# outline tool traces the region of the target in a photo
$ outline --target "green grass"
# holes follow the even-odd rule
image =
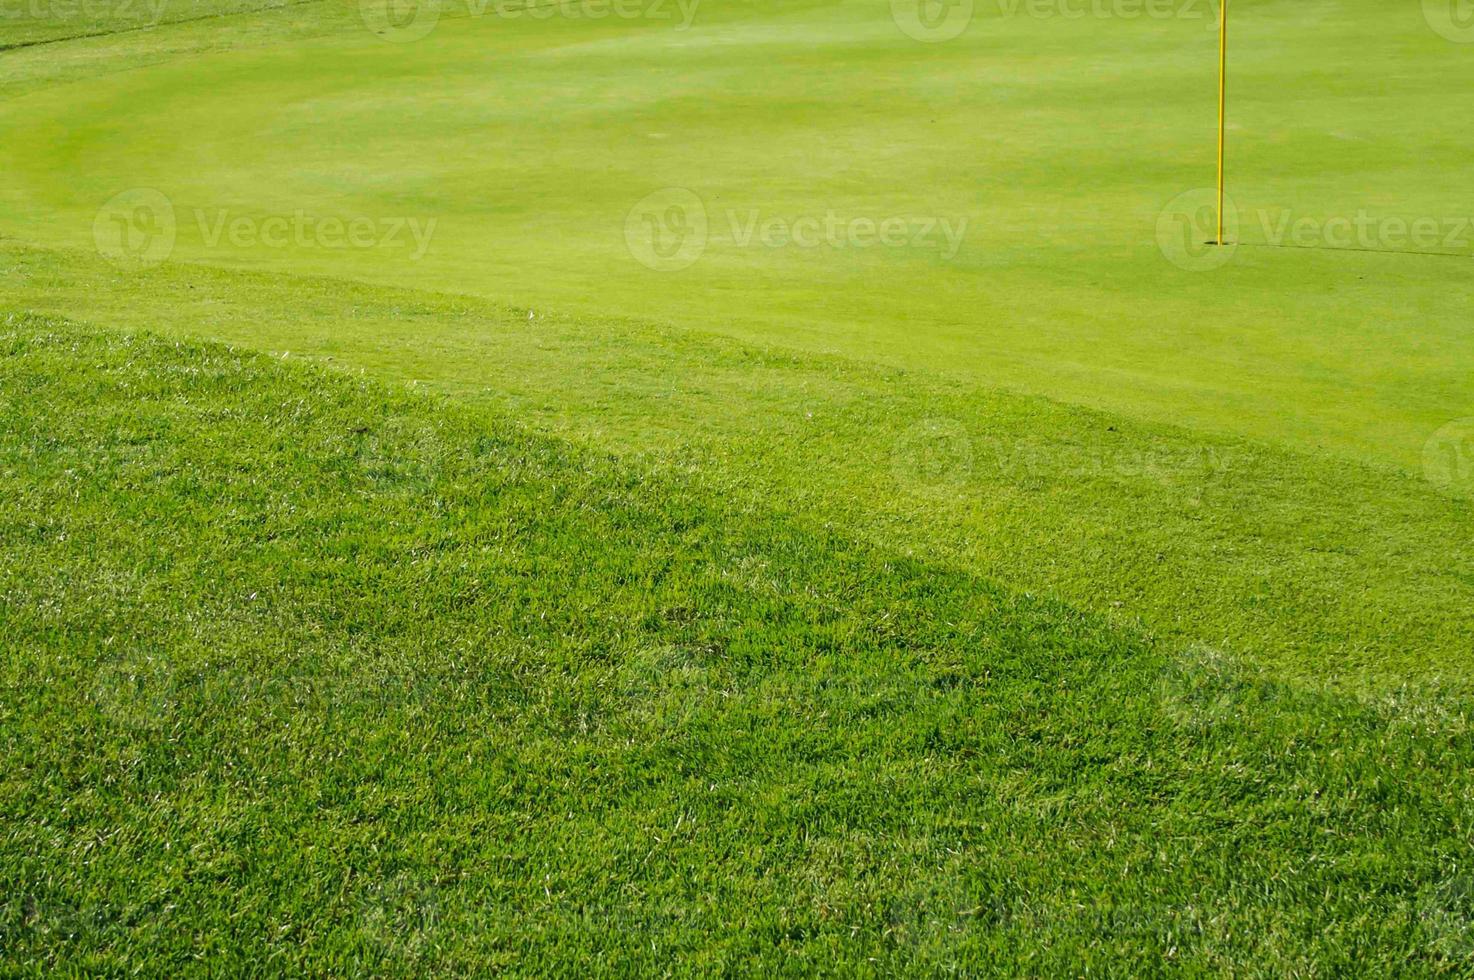
[[[275,10],[314,0],[8,0],[0,9],[0,51],[99,37],[113,39],[117,36],[159,27],[247,14],[262,10]]]
[[[208,960],[217,971],[600,970],[855,972],[999,970],[1058,972],[1459,973],[1474,940],[1467,860],[1473,751],[1463,702],[1428,691],[1363,700],[1296,692],[1203,649],[1177,651],[1093,615],[873,546],[775,511],[734,510],[692,484],[526,432],[488,414],[232,349],[94,331],[39,317],[5,317],[0,447],[4,680],[0,938],[10,970],[174,973]]]
[[[492,407],[536,429],[698,480],[714,495],[747,507],[778,508],[845,528],[878,544],[1055,596],[1185,644],[1205,643],[1299,681],[1373,692],[1408,681],[1463,682],[1474,666],[1467,638],[1474,625],[1474,556],[1467,531],[1474,506],[1419,479],[1325,454],[1310,454],[1134,420],[831,357],[809,356],[625,320],[503,308],[475,300],[265,274],[243,274],[176,265],[124,276],[96,257],[0,247],[0,284],[20,306],[182,336],[198,333],[439,388],[462,402]]]
[[[1130,414],[1400,466],[1417,466],[1427,437],[1449,420],[1474,414],[1466,379],[1474,363],[1464,312],[1473,300],[1474,227],[1448,257],[1243,247],[1224,270],[1185,272],[1162,258],[1156,236],[1159,211],[1180,193],[1212,184],[1216,37],[1208,4],[1183,0],[1183,17],[1034,17],[982,2],[969,32],[950,42],[925,45],[904,35],[886,3],[707,0],[685,29],[672,0],[668,19],[472,16],[456,5],[427,38],[408,44],[381,40],[339,3],[293,9],[276,43],[236,44],[110,73],[106,85],[51,84],[8,101],[0,129],[2,231],[32,242],[89,246],[98,207],[127,188],[153,187],[171,198],[178,220],[177,258],[309,272],[482,296],[497,302],[704,327],[742,338],[923,369]],[[1448,122],[1474,113],[1474,91],[1450,83],[1474,68],[1474,48],[1438,36],[1417,3],[1277,1],[1236,6],[1232,171],[1244,242],[1264,242],[1259,211],[1290,218],[1466,221],[1474,216],[1453,190],[1474,148],[1474,135]],[[766,247],[736,242],[727,211],[747,219],[967,219],[968,234],[954,257],[943,247]],[[414,247],[276,247],[211,234],[221,214],[257,222],[301,210],[318,219],[437,222],[430,246],[416,261]],[[673,185],[698,193],[711,217],[710,245],[692,268],[663,274],[639,264],[625,243],[626,217],[646,195]],[[304,38],[293,22],[322,17],[322,36]]]
[[[905,35],[906,3],[713,0],[597,19],[576,3],[531,14],[449,2],[428,37],[405,41],[370,2],[130,4],[27,0],[0,10],[0,739],[0,973],[514,973],[1474,975],[1473,540],[1471,281],[1474,217],[1453,190],[1470,154],[1468,70],[1474,50],[1433,30],[1434,4],[1236,2],[1230,170],[1241,246],[1217,269],[1164,205],[1211,180],[1214,34],[1208,5],[1183,0],[1184,17],[1043,15],[983,1],[961,37],[930,45]],[[835,221],[939,220],[924,242],[802,247],[761,236]],[[1375,224],[1370,250],[1335,248],[1336,220]],[[1441,239],[1417,248],[1388,229],[1436,221]],[[681,250],[703,211],[710,225],[699,257]]]

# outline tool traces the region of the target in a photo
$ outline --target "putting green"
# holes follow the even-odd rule
[[[1474,92],[1450,82],[1474,69],[1474,46],[1449,40],[1417,4],[1242,2],[1235,7],[1231,173],[1241,246],[1230,253],[1207,251],[1203,185],[1213,180],[1215,13],[1206,5],[978,3],[961,36],[927,43],[908,35],[947,30],[903,5],[652,1],[618,8],[566,6],[550,11],[447,10],[419,40],[413,20],[378,37],[354,18],[320,36],[169,60],[19,94],[0,117],[0,232],[40,244],[135,249],[165,247],[151,218],[120,236],[117,213],[137,216],[139,200],[168,202],[173,260],[281,269],[485,296],[510,303],[709,327],[740,337],[932,370],[1137,415],[1415,468],[1432,433],[1474,409],[1466,381],[1474,361],[1466,314],[1474,297],[1474,211],[1449,179],[1474,157],[1474,132],[1452,124],[1474,111]]]

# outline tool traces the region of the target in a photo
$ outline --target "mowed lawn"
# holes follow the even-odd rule
[[[1419,3],[1242,1],[1235,5],[1230,171],[1243,243],[1226,268],[1191,272],[1163,258],[1158,217],[1169,203],[1196,219],[1202,198],[1178,199],[1213,183],[1216,33],[1212,5],[980,1],[961,36],[933,42],[907,2],[625,0],[619,11],[574,2],[533,14],[510,2],[449,5],[424,38],[410,27],[382,31],[368,6],[321,3],[261,15],[238,30],[205,21],[152,33],[162,54],[129,35],[109,59],[87,60],[107,39],[24,52],[20,69],[72,58],[77,70],[38,89],[17,82],[0,118],[0,199],[7,236],[90,248],[99,207],[130,188],[159,190],[173,204],[179,259],[307,272],[470,294],[520,305],[666,321],[765,342],[920,368],[1123,412],[1395,465],[1417,466],[1429,434],[1474,410],[1466,381],[1474,362],[1468,324],[1474,209],[1457,193],[1474,149],[1474,90],[1455,83],[1474,71],[1474,48],[1438,34]],[[669,248],[693,234],[691,249],[647,267],[628,245],[651,234],[651,220]],[[1446,253],[1451,257],[1258,247],[1270,240]],[[262,224],[301,213],[317,224],[304,236]],[[369,221],[356,242],[320,222]],[[191,36],[206,50],[166,57]],[[422,246],[408,228],[434,228]],[[1432,222],[1417,239],[1402,227]]]
[[[1393,692],[1373,701],[1308,693],[1256,676],[1206,648],[1183,655],[1094,615],[868,545],[768,510],[737,514],[680,478],[658,477],[435,400],[228,348],[166,342],[7,313],[0,326],[5,427],[0,437],[4,682],[0,940],[7,972],[451,972],[1034,973],[1462,973],[1474,944],[1467,839],[1474,755],[1463,700]]]
[[[956,5],[651,0],[613,5],[150,4],[78,8],[29,0],[0,17],[0,743],[0,972],[580,973],[1474,975],[1474,684],[1474,413],[1469,392],[1474,210],[1458,193],[1470,154],[1474,43],[1437,4],[1236,2],[1230,251],[1202,247],[1212,232],[1215,10],[1194,0],[1162,5],[982,2]]]

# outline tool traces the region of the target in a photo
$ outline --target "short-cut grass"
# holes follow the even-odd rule
[[[1468,26],[1437,2],[1235,0],[1230,153],[1234,249],[1210,249],[1216,8],[1209,2],[730,0],[307,0],[0,0],[0,750],[0,975],[605,975],[1474,975],[1474,537],[1474,340],[1474,216],[1456,191],[1471,150]],[[923,16],[972,11],[959,34],[942,40]]]
[[[682,474],[735,506],[780,509],[843,528],[885,547],[1057,597],[1181,643],[1206,643],[1289,680],[1374,694],[1408,683],[1466,684],[1474,665],[1474,545],[1468,536],[1474,502],[1415,477],[1320,453],[1298,452],[829,356],[809,355],[634,321],[496,306],[480,300],[317,279],[172,265],[124,276],[95,256],[0,246],[0,285],[23,307],[186,337],[202,331],[220,339],[439,389],[461,403],[493,407],[528,427]]]
[[[14,973],[218,971],[817,972],[1133,972],[1458,974],[1474,944],[1468,841],[1474,751],[1463,702],[1426,692],[1366,699],[1306,693],[1253,674],[1207,646],[1178,650],[1086,612],[864,543],[777,511],[735,511],[689,482],[529,433],[492,414],[225,347],[102,332],[32,315],[0,319],[0,500],[4,774],[0,776],[0,948]]]
[[[1474,137],[1451,121],[1474,115],[1474,89],[1451,82],[1474,73],[1474,48],[1439,35],[1416,0],[1239,0],[1235,5],[1231,176],[1243,245],[1225,268],[1198,272],[1172,265],[1159,250],[1160,215],[1178,196],[1213,184],[1216,38],[1210,0],[1129,0],[977,0],[969,30],[942,44],[917,41],[896,23],[917,15],[915,0],[620,0],[635,16],[590,16],[606,0],[570,0],[529,16],[521,0],[439,0],[445,11],[428,37],[396,43],[369,30],[357,0],[342,0],[126,36],[22,53],[0,123],[0,232],[36,243],[90,247],[97,210],[118,193],[145,187],[169,196],[177,219],[176,259],[303,272],[480,296],[501,303],[658,322],[950,375],[1118,412],[1403,467],[1418,467],[1426,439],[1448,421],[1474,414],[1466,380],[1474,366],[1466,312],[1474,298],[1474,214],[1458,192]],[[625,240],[630,220],[665,222],[672,198],[644,199],[674,187],[695,194],[707,219],[706,249],[688,269],[647,269]],[[302,213],[315,220],[376,222],[373,248],[259,235],[263,222]],[[1337,222],[1369,220],[1373,252],[1334,250]],[[805,248],[782,229],[832,218],[850,231]],[[1433,221],[1438,255],[1406,254],[1408,226]],[[436,223],[424,251],[390,222]],[[1306,221],[1314,249],[1261,247],[1277,238],[1293,245]],[[879,245],[879,227],[909,221],[894,247]],[[256,230],[240,239],[219,230],[238,218]],[[955,250],[939,225],[967,229]],[[436,1],[404,0],[411,13]]]

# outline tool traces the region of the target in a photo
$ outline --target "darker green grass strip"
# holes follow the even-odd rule
[[[117,19],[117,12],[93,20],[86,12],[85,0],[76,0],[76,11],[71,16],[35,17],[14,17],[8,25],[1,21],[8,29],[23,33],[29,31],[37,35],[10,42],[0,41],[0,52],[10,52],[83,40],[121,36],[206,21],[222,21],[229,18],[324,3],[328,0],[270,0],[255,6],[243,6],[231,0],[191,0],[190,5],[197,9],[203,7],[207,12],[177,17],[162,16],[157,21],[109,23],[109,19]],[[152,2],[160,3],[162,12],[178,4],[178,0],[116,0],[113,6],[124,9],[133,7],[146,11]],[[55,29],[72,33],[50,33],[47,29],[48,20],[57,22]],[[65,0],[51,5],[53,10],[68,6]]]

